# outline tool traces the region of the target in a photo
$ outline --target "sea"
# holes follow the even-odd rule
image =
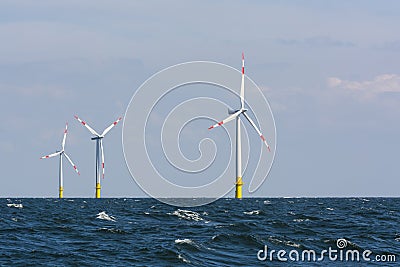
[[[248,198],[240,200],[229,198],[220,199],[208,205],[190,208],[171,206],[150,198],[57,199],[53,198],[2,198],[0,202],[0,266],[221,266],[400,266],[400,198]]]

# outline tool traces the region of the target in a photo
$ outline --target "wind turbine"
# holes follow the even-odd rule
[[[53,157],[59,155],[59,198],[63,198],[63,168],[62,157],[65,156],[65,157],[70,163],[73,167],[79,176],[80,174],[76,166],[72,161],[69,156],[65,153],[65,145],[67,133],[68,123],[66,123],[66,126],[64,132],[64,136],[62,142],[62,147],[61,151],[58,151],[55,153],[41,157],[40,159],[44,159]]]
[[[242,188],[243,184],[242,177],[242,171],[241,148],[241,124],[240,115],[243,115],[249,122],[258,134],[270,152],[270,147],[265,138],[261,132],[250,117],[246,114],[247,110],[245,107],[244,90],[244,81],[245,77],[244,72],[245,67],[244,62],[244,55],[242,52],[242,76],[240,94],[240,109],[232,112],[229,112],[230,116],[216,124],[208,128],[210,130],[235,119],[236,119],[236,190],[235,197],[240,199],[242,196]]]
[[[83,125],[95,136],[90,139],[92,140],[96,140],[96,178],[95,176],[96,182],[96,191],[95,196],[96,198],[100,198],[100,192],[101,188],[100,181],[100,165],[102,169],[102,175],[104,179],[104,152],[103,147],[102,140],[105,136],[122,118],[122,117],[119,118],[115,121],[108,127],[104,130],[102,134],[99,134],[93,129],[84,121],[79,118],[79,117],[75,115],[74,117]],[[101,159],[100,156],[100,150],[101,152]]]

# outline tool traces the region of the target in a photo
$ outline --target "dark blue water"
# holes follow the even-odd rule
[[[285,265],[322,266],[363,266],[367,265],[386,266],[397,266],[400,262],[400,198],[273,198],[271,199],[221,199],[209,205],[193,208],[179,208],[166,205],[151,199],[0,199],[0,265],[9,266],[43,265],[50,266],[215,266],[281,266]],[[347,245],[342,250],[343,254],[348,250],[358,251],[361,261],[345,261],[344,255],[341,261],[336,241],[343,237]],[[279,261],[276,254],[262,262],[257,257],[258,251],[264,249],[266,244],[268,254],[273,250],[285,250],[287,262]],[[332,261],[327,255],[319,260],[319,253],[328,248],[336,249],[338,259]],[[318,258],[300,259],[304,250],[315,250]],[[288,255],[293,249],[299,253],[299,262],[295,257],[291,260]],[[372,252],[365,262],[361,255],[366,249]],[[386,262],[378,262],[376,257],[382,256],[386,257]]]

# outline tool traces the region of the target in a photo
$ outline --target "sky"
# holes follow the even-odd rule
[[[64,163],[64,197],[94,197],[94,143],[90,139],[90,133],[72,117],[77,114],[100,132],[125,112],[131,98],[139,86],[158,71],[175,64],[197,60],[219,62],[240,69],[240,52],[246,52],[246,74],[258,85],[269,102],[275,119],[277,138],[275,161],[267,179],[256,193],[243,192],[245,196],[266,197],[399,196],[400,180],[399,156],[400,144],[400,38],[398,34],[400,2],[396,1],[217,1],[51,1],[20,1],[2,0],[0,4],[0,109],[3,119],[0,128],[0,197],[58,197],[58,159],[38,160],[42,156],[60,149],[65,122],[69,123],[66,151],[79,168],[81,175],[76,175],[71,167]],[[118,124],[104,139],[106,175],[102,183],[102,197],[141,197],[146,196],[131,178],[122,153],[122,124]]]

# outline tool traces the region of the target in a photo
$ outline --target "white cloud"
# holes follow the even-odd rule
[[[363,96],[369,98],[381,93],[396,92],[400,92],[400,75],[394,74],[383,74],[376,76],[373,80],[360,81],[342,80],[336,77],[332,77],[328,78],[327,82],[329,87],[333,88],[337,88],[349,91],[350,92],[357,92]]]

